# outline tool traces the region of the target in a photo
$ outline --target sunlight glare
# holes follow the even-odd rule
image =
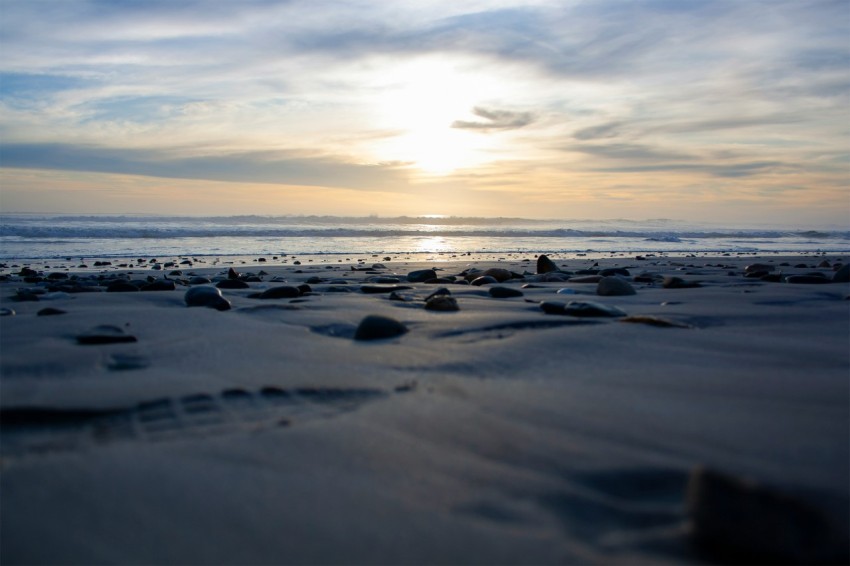
[[[468,117],[471,110],[478,102],[476,94],[488,91],[481,76],[444,61],[423,59],[405,65],[391,71],[393,79],[391,87],[379,99],[377,111],[383,127],[400,131],[399,135],[379,141],[373,150],[382,160],[410,163],[427,175],[444,175],[458,169],[473,167],[487,161],[486,150],[494,144],[489,136],[450,127],[454,121]]]

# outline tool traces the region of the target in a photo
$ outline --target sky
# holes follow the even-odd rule
[[[542,218],[652,218],[804,226],[850,226],[850,0],[824,1],[790,0],[389,1],[259,0],[0,0],[0,210],[4,212],[127,212],[217,214],[455,215]]]

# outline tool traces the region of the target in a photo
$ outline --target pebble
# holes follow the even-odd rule
[[[679,277],[672,276],[664,277],[662,284],[663,288],[669,289],[673,289],[694,288],[701,287],[700,283],[692,281],[687,281]]]
[[[455,298],[449,295],[440,294],[432,297],[426,301],[424,309],[428,310],[444,312],[455,312],[461,310]]]
[[[500,283],[511,279],[513,276],[512,272],[506,269],[500,268],[489,268],[482,273],[482,276],[491,277]]]
[[[816,275],[792,275],[785,278],[785,283],[798,284],[820,284],[831,283],[833,280],[824,276]]]
[[[184,295],[184,299],[188,307],[197,307],[201,306],[206,307],[213,308],[220,311],[229,310],[231,306],[230,302],[222,296],[221,292],[218,288],[210,286],[197,286],[189,289]]]
[[[407,278],[408,282],[424,282],[437,277],[436,272],[432,269],[427,269],[423,270],[419,270],[413,271],[407,274]]]
[[[200,285],[209,284],[212,282],[209,278],[201,276],[195,276],[188,281],[189,285]]]
[[[581,317],[624,317],[628,314],[616,307],[599,303],[587,301],[571,301],[566,304],[553,301],[545,301],[540,304],[541,309],[547,314],[554,314]]]
[[[37,312],[37,316],[45,316],[58,315],[67,314],[67,312],[63,310],[51,307],[47,307],[42,309]]]
[[[606,277],[617,275],[620,275],[628,278],[631,274],[627,269],[623,268],[614,268],[607,268],[600,271],[599,275]]]
[[[387,284],[373,284],[371,285],[362,285],[360,288],[361,292],[368,294],[379,294],[412,289],[410,286]]]
[[[242,289],[249,288],[249,286],[246,282],[236,279],[226,279],[228,280],[223,280],[216,283],[216,287],[222,289]]]
[[[0,308],[0,316],[15,316],[16,312],[12,309],[8,308]]]
[[[124,332],[122,328],[111,325],[100,325],[76,337],[77,343],[83,345],[97,345],[108,344],[137,342],[137,338]]]
[[[397,320],[388,317],[377,315],[369,315],[362,320],[355,331],[354,339],[362,341],[392,338],[398,336],[405,334],[408,330],[406,326]]]
[[[850,282],[850,264],[846,264],[836,271],[833,276],[833,282]]]
[[[691,326],[686,324],[677,322],[664,318],[651,315],[632,315],[621,319],[620,322],[635,323],[645,324],[658,327],[692,328]]]
[[[543,274],[552,272],[556,272],[560,270],[558,267],[548,256],[542,254],[537,257],[536,272],[538,274]]]
[[[601,296],[622,296],[635,295],[636,291],[630,283],[616,276],[604,276],[598,283],[596,293]]]
[[[136,292],[140,291],[139,287],[128,282],[121,280],[117,280],[119,281],[114,281],[109,284],[106,289],[106,292]]]
[[[493,277],[488,275],[484,275],[478,277],[471,281],[471,285],[476,286],[480,286],[490,284],[498,283],[499,281]]]
[[[249,298],[260,299],[276,299],[295,298],[300,296],[301,292],[297,287],[289,286],[275,286],[277,287],[272,287],[262,292],[249,295]]]
[[[744,271],[746,273],[771,272],[775,270],[775,266],[767,264],[760,263],[756,263],[745,266]]]
[[[576,290],[569,288],[561,288],[556,291],[556,294],[562,294],[571,295],[580,294]]]
[[[690,473],[687,491],[687,508],[692,524],[692,537],[700,549],[709,554],[708,558],[725,563],[790,563],[799,564],[825,563],[847,564],[850,557],[847,528],[838,525],[841,521],[832,520],[825,512],[802,498],[759,483],[701,467]]]
[[[175,290],[176,288],[174,281],[170,280],[156,280],[141,287],[140,291],[166,291]]]
[[[498,287],[492,287],[489,289],[489,293],[492,297],[497,298],[505,298],[520,297],[525,296],[523,292],[517,289],[506,287],[496,286]]]
[[[451,294],[450,290],[444,287],[442,287],[437,289],[425,298],[426,302],[431,299],[438,296],[443,295],[451,295]]]

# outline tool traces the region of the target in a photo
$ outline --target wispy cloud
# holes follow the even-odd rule
[[[451,128],[476,130],[486,132],[494,130],[503,130],[518,129],[526,126],[530,124],[534,121],[534,115],[530,112],[518,112],[506,110],[490,109],[479,107],[475,107],[472,111],[473,114],[485,119],[485,121],[470,121],[456,120],[451,124]]]

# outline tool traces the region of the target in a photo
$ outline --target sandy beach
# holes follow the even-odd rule
[[[539,259],[530,253],[500,257],[354,257],[332,261],[261,258],[166,258],[44,263],[8,261],[0,269],[0,489],[0,561],[5,564],[604,564],[739,562],[840,563],[849,560],[850,451],[850,294],[845,256],[828,255],[624,256]]]

